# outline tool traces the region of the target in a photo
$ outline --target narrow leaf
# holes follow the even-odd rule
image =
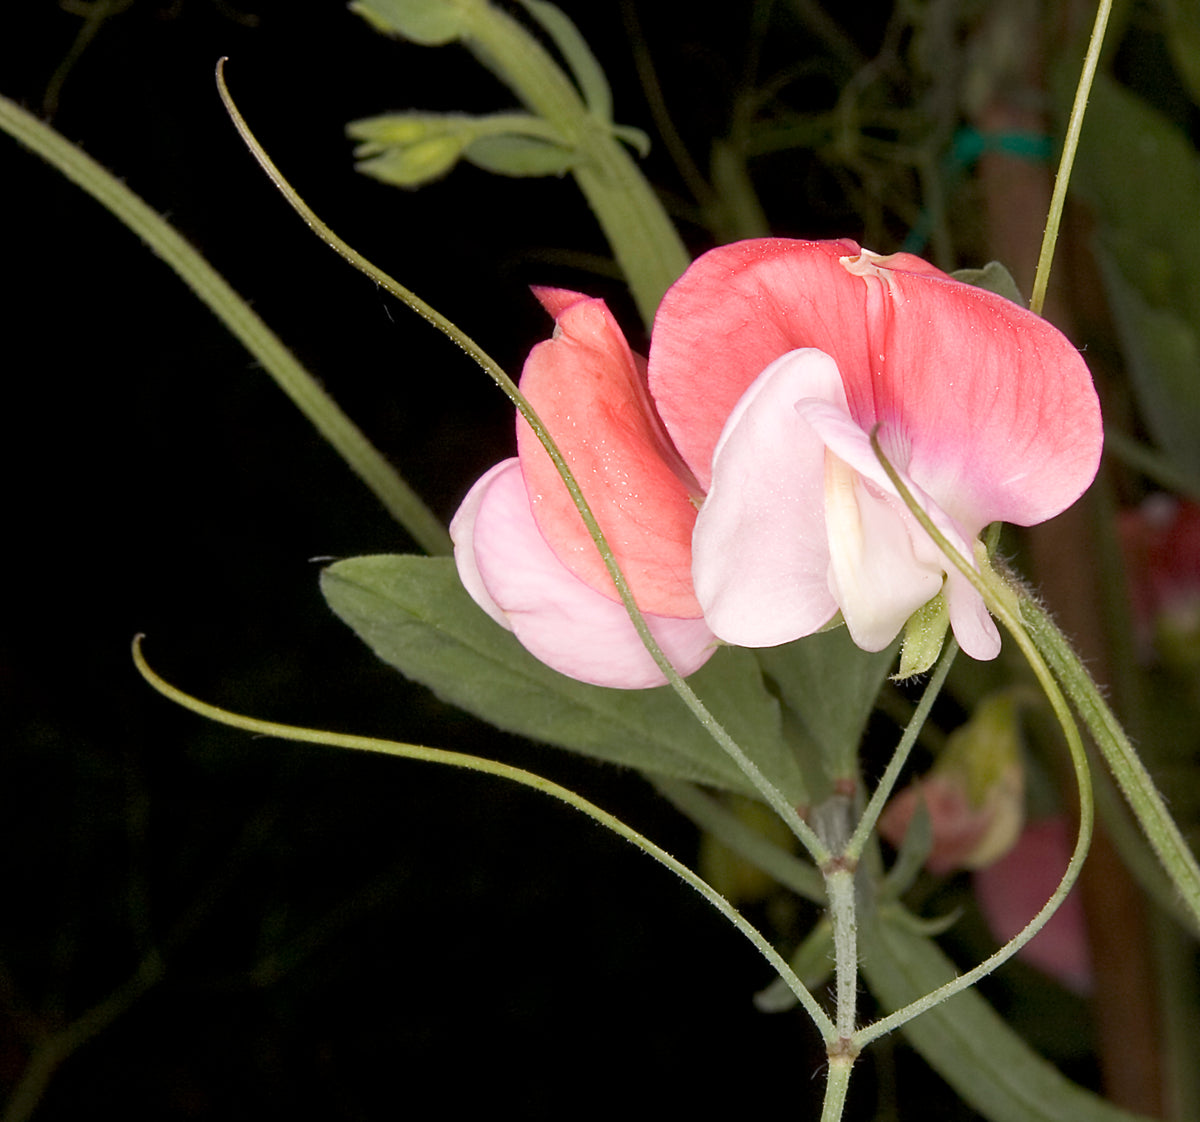
[[[455,41],[465,32],[467,22],[461,5],[440,0],[355,0],[348,7],[384,34],[398,35],[425,46],[439,46]]]
[[[963,1099],[992,1122],[1135,1122],[1142,1118],[1110,1104],[1067,1079],[1014,1032],[976,990],[967,990],[906,1023],[902,1030],[909,1041]],[[908,924],[883,912],[860,918],[861,968],[871,990],[890,1012],[900,1008],[957,976],[953,964],[932,941],[914,932]]]
[[[1096,249],[1108,298],[1141,411],[1154,440],[1176,468],[1192,476],[1200,475],[1200,338],[1197,333],[1200,324],[1190,323],[1171,307],[1153,307],[1127,276],[1122,262],[1128,257],[1116,239],[1100,237]]]
[[[880,689],[895,657],[895,645],[879,653],[867,653],[856,647],[843,626],[777,647],[760,649],[756,653],[761,666],[800,726],[819,751],[831,779],[857,775],[857,749]]]
[[[561,9],[545,0],[522,0],[525,7],[550,37],[568,65],[591,113],[606,123],[612,123],[612,100],[610,87],[602,68],[576,26]]]

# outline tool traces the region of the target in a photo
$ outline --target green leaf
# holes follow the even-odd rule
[[[769,680],[820,754],[830,779],[856,777],[858,746],[881,687],[895,656],[895,645],[882,652],[868,653],[855,646],[845,627],[839,627],[778,647],[760,649],[755,653]]]
[[[463,153],[467,160],[489,172],[515,177],[563,175],[570,171],[577,161],[576,153],[570,148],[538,138],[509,134],[501,135],[483,136],[471,142]]]
[[[1128,278],[1120,262],[1130,258],[1128,251],[1122,252],[1117,238],[1105,238],[1102,233],[1097,239],[1096,251],[1108,298],[1142,414],[1158,448],[1165,452],[1176,468],[1194,476],[1200,475],[1200,341],[1196,328],[1171,307],[1154,307]]]
[[[1159,7],[1165,19],[1167,44],[1177,71],[1195,104],[1200,105],[1200,7],[1192,0],[1159,0]]]
[[[902,1030],[909,1041],[965,1101],[993,1122],[1132,1122],[1143,1118],[1115,1107],[1065,1078],[1056,1068],[1030,1048],[975,990],[968,990],[906,1023]],[[897,910],[860,914],[859,941],[862,971],[871,990],[889,1011],[895,1011],[957,976],[952,963],[932,941],[914,932]]]
[[[428,46],[444,45],[459,39],[467,29],[469,21],[464,3],[444,0],[355,0],[349,6],[351,10],[365,19],[377,30],[387,34],[402,36],[416,43]]]
[[[612,104],[611,89],[601,66],[575,25],[561,9],[545,0],[521,0],[524,6],[552,40],[568,65],[590,111],[596,117],[608,124],[612,123]]]
[[[1180,468],[1194,475],[1200,465],[1200,373],[1200,233],[1200,156],[1184,133],[1137,96],[1102,75],[1096,80],[1073,174],[1072,188],[1091,205],[1096,217],[1098,254],[1107,291],[1142,413],[1158,444]]]
[[[375,178],[404,187],[416,187],[448,173],[462,157],[488,170],[513,176],[563,174],[571,168],[575,156],[548,122],[524,112],[507,112],[475,116],[459,113],[431,113],[411,111],[357,120],[347,126],[347,135],[360,142],[355,149],[358,170]]]
[[[957,270],[950,274],[955,279],[1001,296],[1023,307],[1027,304],[1008,268],[998,261],[991,261],[981,268],[968,268]]]
[[[452,559],[381,554],[338,562],[321,572],[321,590],[332,609],[383,660],[434,691],[440,697],[505,730],[581,752],[606,761],[670,777],[686,779],[758,796],[737,768],[704,731],[670,688],[625,691],[595,687],[566,678],[537,661],[506,631],[479,609],[463,589]],[[804,791],[797,764],[783,741],[779,705],[765,689],[755,658],[744,650],[723,649],[689,683],[762,770],[793,802],[800,803]]]

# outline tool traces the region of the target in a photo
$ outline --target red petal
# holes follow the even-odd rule
[[[1049,322],[997,295],[954,281],[906,254],[875,261],[868,275],[857,277],[867,294],[872,370],[843,370],[851,412],[865,429],[882,422],[887,446],[911,448],[908,474],[973,536],[993,519],[1029,526],[1058,514],[1079,497],[1096,475],[1102,444],[1101,414],[1090,374],[1076,348]]]
[[[655,319],[649,365],[649,386],[661,417],[677,448],[705,490],[710,484],[713,451],[726,419],[741,395],[771,362],[792,350],[813,347],[833,357],[843,374],[868,371],[865,324],[865,289],[838,261],[860,251],[853,241],[819,242],[759,239],[718,247],[699,258],[665,295]]]
[[[691,536],[696,514],[687,487],[672,467],[679,460],[661,429],[645,388],[643,363],[634,356],[603,301],[557,290],[541,290],[537,295],[558,317],[554,337],[534,348],[526,363],[520,385],[568,461],[642,609],[662,616],[693,617],[701,615],[691,585]],[[518,420],[518,449],[531,503],[539,528],[561,561],[592,588],[615,600],[617,595],[598,552],[552,462],[526,422]]]

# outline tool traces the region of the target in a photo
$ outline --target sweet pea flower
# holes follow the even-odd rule
[[[690,581],[691,539],[700,492],[661,426],[646,389],[644,360],[634,355],[604,302],[564,290],[535,289],[535,294],[557,321],[553,337],[531,350],[519,386],[562,449],[658,643],[682,675],[693,673],[710,657],[718,644],[704,621]],[[571,677],[602,686],[642,689],[666,681],[635,630],[598,552],[551,460],[528,424],[518,417],[518,456],[498,464],[473,486],[450,525],[460,577],[474,600],[543,662]]]
[[[923,805],[929,819],[931,845],[924,866],[934,875],[944,875],[959,869],[980,869],[997,861],[1014,846],[1023,828],[1025,787],[1018,716],[1022,693],[1010,690],[990,696],[980,703],[969,721],[951,733],[931,772],[915,783],[898,792],[889,802],[878,820],[878,833],[899,850],[917,809]]]
[[[1165,494],[1152,494],[1137,507],[1121,512],[1118,522],[1119,539],[1125,561],[1135,632],[1143,659],[1149,663],[1157,658],[1174,668],[1195,670],[1200,664],[1200,504]]]
[[[1000,297],[956,281],[910,254],[879,257],[849,241],[819,242],[761,239],[720,247],[699,258],[666,294],[655,319],[648,367],[632,352],[603,302],[555,289],[536,292],[557,323],[554,336],[533,350],[522,373],[522,388],[569,462],[651,629],[683,675],[698,669],[720,641],[747,646],[774,646],[818,631],[842,618],[860,648],[883,650],[916,611],[941,595],[961,648],[978,659],[995,657],[1000,637],[979,595],[947,560],[905,507],[870,446],[872,432],[913,495],[951,543],[970,559],[981,529],[996,519],[1030,526],[1064,510],[1086,489],[1097,469],[1102,439],[1098,404],[1088,371],[1073,346],[1048,323]],[[604,565],[553,466],[528,426],[518,421],[518,457],[498,465],[471,490],[450,527],[463,584],[480,605],[540,659],[567,675],[598,684],[637,689],[664,681],[628,620]]]
[[[1099,406],[1089,372],[1075,348],[1052,325],[1000,296],[966,285],[912,255],[877,256],[848,241],[818,242],[760,239],[720,247],[699,258],[667,293],[656,318],[649,362],[649,388],[666,428],[706,496],[693,537],[693,579],[706,622],[721,640],[737,645],[770,646],[811,634],[842,616],[856,645],[872,652],[888,646],[914,612],[942,593],[954,633],[965,653],[984,660],[999,653],[1000,636],[978,593],[942,554],[898,496],[870,446],[871,433],[920,505],[959,552],[972,560],[977,536],[993,520],[1032,526],[1059,513],[1079,497],[1094,478],[1103,442]]]

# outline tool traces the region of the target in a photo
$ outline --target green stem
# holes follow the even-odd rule
[[[134,974],[115,990],[64,1028],[41,1037],[33,1047],[30,1057],[5,1106],[0,1122],[24,1122],[34,1115],[57,1069],[77,1050],[111,1025],[162,979],[164,972],[163,962],[156,952],[151,952],[138,966]]]
[[[489,3],[470,8],[465,39],[469,47],[510,85],[526,107],[549,121],[579,156],[573,171],[584,196],[597,218],[629,284],[644,323],[650,325],[662,295],[690,263],[690,257],[663,206],[629,154],[612,133],[612,125],[591,113],[573,84],[538,40],[519,22]]]
[[[430,554],[448,554],[452,548],[446,530],[424,503],[231,286],[184,238],[136,194],[65,138],[11,101],[0,96],[0,127],[40,156],[103,205],[141,239],[162,260],[171,267],[246,348],[418,544]]]
[[[829,916],[833,932],[835,964],[836,1026],[839,1041],[850,1042],[855,1030],[858,984],[856,892],[855,883],[856,863],[848,863],[843,859],[838,859],[824,871]]]
[[[845,850],[845,856],[857,861],[861,857],[877,821],[926,722],[933,705],[943,686],[959,649],[956,640],[951,636],[947,640],[937,665],[917,707],[905,728],[900,741],[857,826]]]
[[[858,1053],[839,1049],[830,1051],[825,1094],[820,1122],[838,1122],[842,1119],[849,1082]]]
[[[1078,85],[1054,187],[1030,301],[1030,309],[1039,315],[1042,311],[1071,173],[1086,110],[1088,98],[1101,52],[1113,0],[1100,0],[1081,76]]]
[[[834,1037],[834,1024],[790,966],[758,930],[739,913],[736,908],[691,869],[631,827],[578,794],[550,780],[511,765],[463,753],[405,743],[280,724],[234,713],[191,697],[158,676],[147,664],[141,649],[142,636],[135,637],[132,650],[135,666],[150,686],[175,703],[210,720],[258,735],[448,765],[494,776],[542,792],[571,806],[647,853],[695,889],[758,949],[796,996],[827,1041]]]
[[[1092,736],[1112,774],[1160,861],[1196,923],[1200,923],[1200,866],[1166,808],[1153,780],[1085,667],[1043,608],[1027,595],[1022,595],[1020,606],[1022,615],[1033,641],[1051,667]]]

